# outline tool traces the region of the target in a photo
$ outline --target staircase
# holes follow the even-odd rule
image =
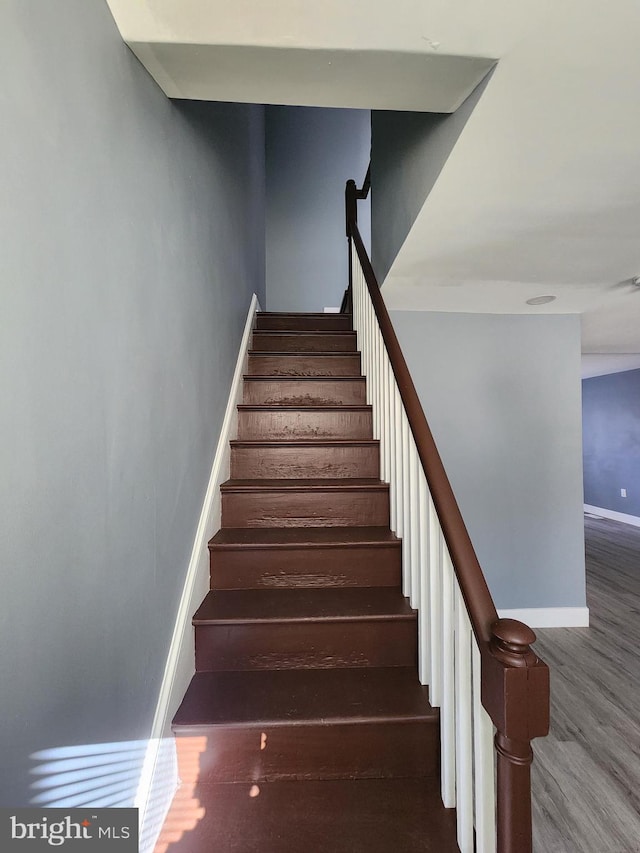
[[[389,529],[389,486],[380,480],[379,442],[372,439],[372,414],[349,315],[258,314],[238,418],[238,436],[231,444],[231,478],[222,485],[222,528],[210,542],[212,588],[195,615],[196,672],[173,722],[182,784],[157,848],[172,853],[316,853],[456,851],[454,811],[442,808],[439,777],[440,747],[439,718],[417,676],[417,617],[401,593],[401,542]]]

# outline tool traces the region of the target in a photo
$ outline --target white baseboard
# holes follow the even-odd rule
[[[171,721],[195,671],[193,628],[191,622],[192,616],[209,589],[209,566],[208,541],[219,527],[221,510],[219,485],[229,477],[230,455],[229,441],[237,432],[237,404],[241,402],[243,375],[246,371],[248,352],[256,314],[260,307],[257,297],[254,293],[248,313],[225,413],[182,592],[149,739],[135,805],[140,809],[140,853],[152,852],[179,782],[178,777],[175,743],[170,727]]]
[[[633,526],[640,527],[640,517],[635,516],[603,508],[593,506],[585,504],[584,507],[584,512],[592,514],[600,517],[625,523]]]
[[[589,607],[550,607],[544,608],[500,609],[499,614],[500,618],[509,618],[521,621],[533,628],[568,627],[589,627]]]

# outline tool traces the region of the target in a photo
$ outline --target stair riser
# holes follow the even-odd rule
[[[416,632],[416,619],[367,620],[313,621],[293,623],[263,622],[196,626],[196,671],[267,670],[410,666],[417,665]]]
[[[363,491],[347,490],[343,492],[324,492],[320,490],[294,492],[290,491],[284,492],[270,491],[266,493],[222,493],[222,526],[227,527],[300,527],[360,526],[380,526],[389,524],[389,501],[388,490]]]
[[[275,446],[231,447],[231,477],[239,479],[260,479],[339,478],[379,478],[379,449],[377,445],[370,446],[324,447],[297,447]]]
[[[269,727],[241,727],[221,726],[187,736],[176,732],[179,772],[180,778],[188,778],[196,760],[199,766],[199,782],[254,782],[284,780],[399,778],[420,778],[437,777],[439,773],[439,727],[436,722],[414,721],[380,723],[342,724],[318,724]]]
[[[241,410],[238,414],[238,439],[258,440],[281,439],[321,439],[325,438],[356,439],[369,439],[373,437],[372,415],[371,410],[356,411],[346,409],[342,411],[319,411],[315,410],[303,411],[251,411]]]
[[[294,334],[280,333],[266,333],[254,332],[252,349],[263,351],[276,352],[353,352],[357,351],[356,334],[352,332],[339,334],[332,334],[331,332],[311,334],[298,333]]]
[[[287,376],[352,376],[361,374],[360,358],[359,354],[317,356],[311,355],[289,356],[267,355],[249,355],[248,362],[248,375]]]
[[[247,378],[244,383],[244,403],[249,404],[259,404],[310,406],[361,405],[366,404],[366,386],[364,380],[306,380],[302,379],[254,380]]]
[[[387,547],[369,547],[261,549],[231,550],[212,548],[210,555],[211,589],[261,589],[365,587],[377,586],[398,587],[401,582],[401,546]]]
[[[328,331],[337,330],[344,331],[351,330],[351,317],[344,315],[332,314],[300,316],[282,315],[271,315],[260,313],[257,316],[256,330],[306,331]]]

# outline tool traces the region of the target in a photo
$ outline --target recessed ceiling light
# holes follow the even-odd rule
[[[557,296],[551,295],[543,295],[526,300],[526,304],[531,305],[541,305],[549,303],[555,300]]]

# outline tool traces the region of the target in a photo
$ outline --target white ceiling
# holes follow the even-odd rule
[[[583,354],[582,359],[582,378],[588,378],[630,370],[640,369],[640,353],[634,354]]]
[[[136,0],[106,0],[124,40],[128,43],[146,43],[268,46],[289,49],[382,50],[397,53],[440,53],[461,56],[500,58],[538,22],[543,23],[546,11],[554,6],[555,0],[439,0],[351,0],[324,0],[314,3],[304,0]]]
[[[607,5],[595,0],[559,0],[549,12],[544,28],[532,31],[502,58],[397,257],[385,282],[385,299],[392,308],[509,313],[583,313],[583,349],[587,352],[640,353],[640,290],[619,283],[640,273],[640,56],[640,4],[626,0]],[[547,294],[558,297],[552,304],[531,308],[525,304],[527,298]]]
[[[124,39],[169,97],[260,103],[447,112],[454,111],[501,56],[513,46],[544,13],[554,0],[449,0],[349,0],[323,0],[319,3],[296,0],[106,0]]]
[[[452,111],[498,59],[498,65],[385,280],[385,297],[392,308],[511,313],[579,312],[582,316],[583,348],[586,352],[640,353],[640,292],[616,284],[640,273],[640,50],[640,4],[635,0],[495,0],[349,0],[325,0],[321,3],[288,0],[107,0],[123,38],[171,97],[274,103]],[[552,304],[532,308],[524,304],[529,297],[547,294],[558,297]]]
[[[419,53],[395,53],[390,51],[282,48],[266,46],[253,46],[161,43],[155,44],[133,42],[129,45],[169,97],[234,102],[378,109],[416,110],[431,112],[454,112],[495,64],[493,59]]]

